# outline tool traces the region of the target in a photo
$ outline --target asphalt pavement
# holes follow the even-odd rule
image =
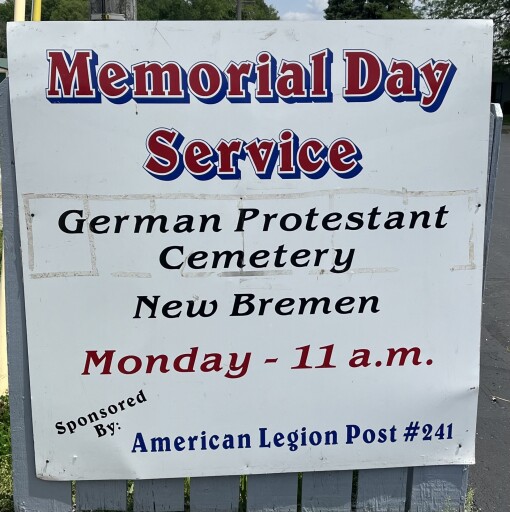
[[[474,491],[475,506],[482,512],[510,512],[510,130],[504,130],[500,150],[500,160],[496,186],[495,203],[485,287],[481,337],[481,375],[477,427],[476,464],[469,470],[469,485]]]

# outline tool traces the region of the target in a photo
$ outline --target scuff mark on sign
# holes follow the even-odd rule
[[[123,278],[151,278],[152,274],[150,273],[136,272],[114,272],[110,274],[114,277]]]
[[[443,197],[472,196],[478,194],[478,189],[423,191],[415,191],[404,189],[399,190],[366,188],[352,188],[350,189],[328,189],[304,192],[263,193],[265,192],[242,195],[241,199],[244,201],[265,199],[296,199],[332,196],[355,195],[371,195],[397,197]],[[221,200],[228,201],[240,199],[239,194],[207,194],[185,193],[153,194],[114,194],[108,195],[90,194],[58,193],[40,194],[28,193],[23,195],[24,200],[41,199],[75,199],[82,200],[86,198],[91,201],[134,200],[159,200],[163,199],[174,200]]]
[[[261,36],[261,40],[266,40],[273,36],[276,32],[277,34],[277,29],[274,29],[266,33],[265,34],[262,38]]]
[[[468,270],[474,270],[477,268],[475,262],[474,264],[475,258],[474,235],[474,226],[472,225],[468,244],[469,262],[467,265],[456,265],[450,268],[451,271]]]

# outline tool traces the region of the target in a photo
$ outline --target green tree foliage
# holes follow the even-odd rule
[[[139,0],[137,3],[138,19],[145,20],[183,19],[187,16],[189,9],[188,1],[182,0],[175,0],[171,1],[167,0]]]
[[[138,0],[138,19],[143,20],[232,20],[236,19],[236,0]],[[271,6],[267,5],[264,0],[250,0],[250,2],[243,2],[242,14],[242,18],[248,20],[274,20],[278,19],[278,12]]]
[[[431,18],[454,18],[465,19],[488,18],[494,20],[494,63],[496,68],[510,73],[510,0],[423,0],[421,11],[424,16]]]
[[[89,0],[42,0],[42,8],[41,17],[43,21],[76,20],[89,20]],[[6,38],[6,22],[13,21],[14,13],[14,0],[7,0],[3,3],[0,3],[0,57],[7,57]],[[26,21],[31,19],[31,1],[27,0],[25,17]]]
[[[60,0],[42,0],[41,20],[46,21],[50,21],[52,15],[55,8],[60,2]],[[32,1],[28,0],[28,3],[32,3],[30,2]]]
[[[90,20],[90,4],[88,0],[57,0],[49,3],[54,5],[46,6],[46,11],[44,14],[50,21],[75,21]]]
[[[236,0],[138,0],[138,19],[143,20],[232,20],[236,19]],[[42,0],[42,21],[77,20],[89,20],[89,0]],[[246,20],[278,20],[278,12],[264,0],[243,0],[242,18]],[[14,0],[7,0],[0,4],[0,57],[7,57],[6,40],[6,23],[13,20],[14,8]],[[27,0],[26,19],[29,20],[31,16],[31,1]]]
[[[264,0],[255,0],[250,3],[247,3],[243,8],[242,15],[243,13],[243,19],[250,20],[278,20],[279,18],[278,12],[273,6],[269,5],[268,6]]]
[[[328,6],[325,10],[325,18],[328,20],[347,20],[352,19],[356,20],[371,19],[408,19],[417,18],[417,14],[413,10],[411,0],[329,0]]]
[[[14,0],[7,0],[3,3],[0,3],[0,57],[7,57],[6,40],[6,23],[13,20],[14,14]],[[28,4],[26,7],[26,16],[29,20],[31,7]]]

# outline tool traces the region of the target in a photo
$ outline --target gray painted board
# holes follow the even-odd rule
[[[92,510],[125,511],[127,508],[127,486],[126,481],[81,481],[76,483],[76,502],[78,511]]]
[[[223,476],[221,477],[197,478],[191,478],[190,491],[190,508],[191,512],[237,512],[239,508],[240,494],[240,476]]]
[[[406,499],[407,475],[407,468],[393,468],[389,469],[381,469],[361,470],[358,474],[357,499],[356,512],[404,512]]]
[[[27,348],[22,267],[20,257],[20,241],[15,169],[10,114],[8,78],[0,84],[0,130],[2,149],[2,171],[4,242],[4,268],[6,284],[7,333],[9,372],[10,404],[14,494],[16,510],[27,512],[62,512],[71,510],[71,485],[67,482],[52,482],[40,480],[35,477],[35,467]]]
[[[297,499],[298,477],[298,473],[287,473],[285,474],[251,475],[248,477],[247,492],[247,512],[295,512],[297,508]]]
[[[467,482],[468,472],[467,467],[459,466],[428,466],[424,467],[414,468],[413,480],[410,512],[445,512],[449,511],[454,512],[463,511],[463,507],[467,490]]]
[[[134,482],[134,501],[133,505],[134,512],[180,512],[184,511],[184,479],[161,479],[159,480],[139,480]]]
[[[304,473],[302,481],[302,512],[351,512],[352,478],[352,471],[334,471],[332,472],[316,472]]]
[[[490,121],[488,168],[487,193],[486,204],[486,224],[484,244],[484,282],[487,270],[488,253],[492,224],[493,213],[495,192],[499,159],[499,154],[503,121],[503,113],[499,104],[491,104]]]

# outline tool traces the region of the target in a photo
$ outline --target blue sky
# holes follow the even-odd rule
[[[319,20],[323,19],[323,12],[328,3],[328,0],[266,0],[266,3],[274,6],[278,11],[282,20],[295,20],[299,21],[312,20]]]

